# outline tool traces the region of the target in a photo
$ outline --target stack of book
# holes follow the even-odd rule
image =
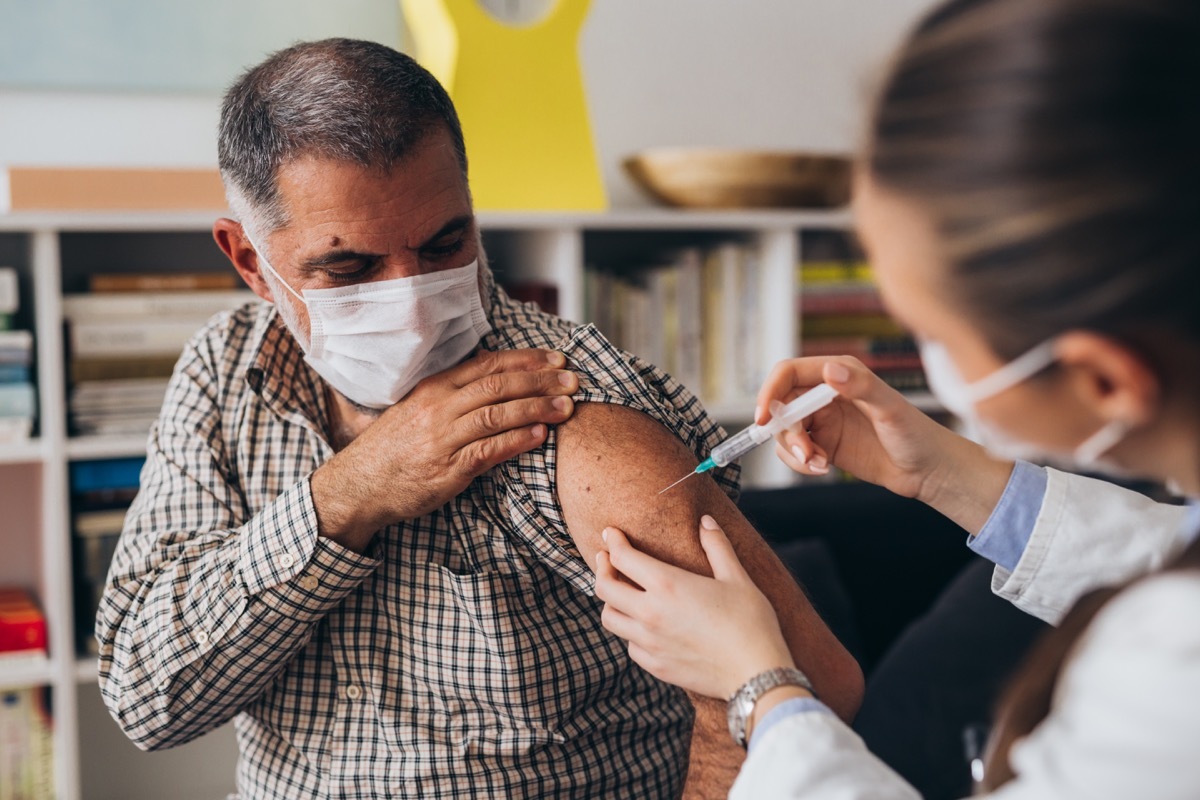
[[[709,404],[742,403],[755,395],[762,379],[758,254],[753,248],[736,243],[724,243],[711,248],[684,248],[661,264],[630,271],[616,271],[590,268],[586,274],[585,299],[587,317],[615,344],[666,370]]]
[[[252,292],[238,289],[238,276],[225,273],[170,273],[161,275],[99,274],[91,276],[91,293],[66,296],[63,310],[69,328],[70,380],[69,412],[71,432],[80,435],[137,435],[146,433],[158,415],[172,370],[186,342],[214,314],[256,299]]]
[[[869,263],[851,258],[824,261],[806,261],[799,266],[799,311],[801,318],[799,352],[805,356],[850,355],[859,359],[888,383],[901,391],[918,392],[927,390],[917,346],[912,337],[887,314],[882,304]]]
[[[44,688],[25,688],[0,691],[0,757],[0,800],[53,800],[55,796],[53,775],[54,770],[53,726],[50,711],[49,689]]]
[[[12,330],[16,313],[19,309],[19,296],[17,274],[12,267],[0,267],[0,443],[10,443],[26,440],[31,436],[36,415],[37,400],[32,378],[33,345],[35,340],[29,330]]]
[[[18,665],[25,666],[43,662],[47,655],[47,630],[45,618],[29,594],[23,589],[9,587],[0,589],[0,665]]]
[[[138,490],[140,473],[145,458],[130,458],[72,462],[69,472],[71,482],[76,634],[79,651],[92,655],[97,653],[94,631],[94,623],[112,559],[123,526],[125,515]]]

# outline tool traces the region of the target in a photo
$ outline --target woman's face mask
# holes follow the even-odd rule
[[[919,344],[924,371],[931,391],[946,409],[960,418],[968,428],[979,431],[981,442],[990,451],[1002,457],[1035,461],[1055,460],[1058,456],[1038,446],[1015,439],[979,417],[975,405],[1020,384],[1055,362],[1054,341],[1047,341],[981,379],[971,383],[965,381],[950,358],[946,349],[940,342],[921,340]],[[1073,462],[1085,471],[1114,471],[1114,466],[1101,460],[1128,433],[1129,427],[1121,421],[1113,420],[1077,446],[1070,457]]]
[[[276,302],[285,322],[305,352],[305,361],[333,388],[358,405],[381,410],[397,403],[423,378],[451,367],[472,352],[491,327],[482,306],[478,281],[478,260],[459,268],[410,277],[318,290],[305,289],[302,296],[289,286],[267,260],[262,249],[251,240],[267,273],[308,308],[309,335],[305,337],[293,312]]]

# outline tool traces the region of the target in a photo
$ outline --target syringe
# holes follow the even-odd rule
[[[786,404],[764,425],[752,424],[712,449],[710,457],[699,464],[695,470],[669,486],[658,494],[664,493],[693,475],[706,472],[716,467],[723,467],[745,455],[780,432],[791,428],[833,401],[837,395],[836,390],[826,384],[822,383]]]

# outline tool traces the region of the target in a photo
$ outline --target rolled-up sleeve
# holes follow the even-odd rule
[[[316,623],[353,591],[379,564],[371,555],[360,555],[320,536],[307,476],[249,516],[220,435],[221,420],[211,374],[194,352],[186,353],[171,382],[162,414],[151,435],[138,498],[129,510],[95,624],[100,650],[100,683],[105,702],[123,730],[138,746],[148,749],[179,745],[223,724],[260,696],[297,652],[309,642]]]

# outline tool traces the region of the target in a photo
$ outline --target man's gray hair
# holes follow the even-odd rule
[[[275,53],[242,75],[225,95],[221,112],[218,143],[219,165],[231,211],[260,238],[288,222],[276,187],[279,167],[297,158],[307,156],[350,162],[386,172],[405,157],[422,138],[440,126],[450,133],[465,178],[467,163],[461,127],[451,99],[435,78],[410,57],[378,43],[338,38],[298,44]]]

